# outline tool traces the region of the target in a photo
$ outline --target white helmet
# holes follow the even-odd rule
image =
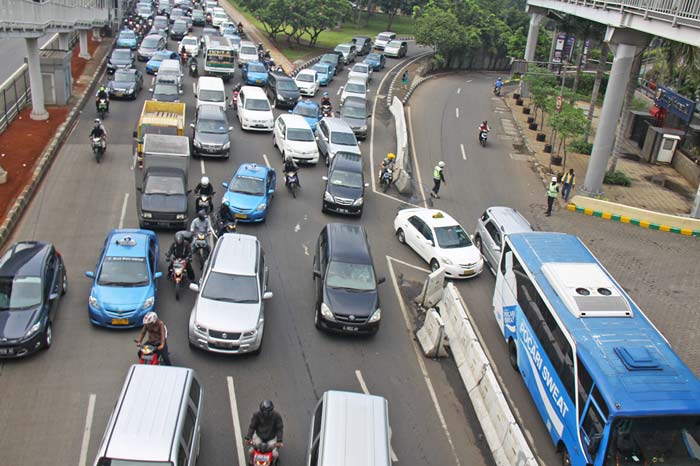
[[[208,186],[210,181],[208,177],[207,176],[203,176],[201,179],[201,184],[204,186]]]
[[[557,182],[557,177],[555,176],[554,175],[551,179],[552,182]]]
[[[439,167],[442,168],[446,165],[445,164],[443,161],[439,161],[438,164]]]
[[[154,323],[158,320],[158,316],[157,316],[156,312],[151,311],[146,314],[143,319],[143,324],[146,325]]]

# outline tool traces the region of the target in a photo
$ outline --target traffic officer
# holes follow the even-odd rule
[[[554,202],[557,197],[559,190],[559,186],[558,181],[556,176],[553,176],[547,188],[547,205],[546,216],[551,216],[551,214]]]
[[[445,163],[443,161],[439,161],[437,165],[434,167],[433,176],[434,185],[430,195],[435,198],[440,198],[438,193],[442,182],[446,184],[444,172]]]

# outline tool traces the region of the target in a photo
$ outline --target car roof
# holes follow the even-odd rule
[[[325,121],[330,131],[335,131],[352,132],[352,129],[346,121],[340,118],[334,117],[326,117],[321,121]]]
[[[227,233],[220,237],[217,242],[214,254],[214,263],[212,267],[212,271],[222,273],[236,275],[255,275],[258,266],[257,261],[259,246],[259,242],[255,236],[235,233]]]
[[[105,256],[116,257],[145,257],[148,253],[148,239],[151,237],[155,238],[155,234],[151,230],[129,229],[114,229],[109,234],[107,238]]]
[[[312,66],[312,68],[318,65],[319,65],[325,68],[327,72],[328,70],[329,72],[329,67],[330,69],[332,65],[331,64],[327,62],[322,62],[320,61],[318,62]]]
[[[223,81],[220,77],[206,76],[202,76],[198,78],[197,85],[199,89],[204,88],[211,88],[224,89],[224,85]]]
[[[39,241],[21,241],[13,244],[0,258],[0,277],[13,277],[17,275],[32,276],[41,276],[43,263],[52,246],[48,243]]]
[[[413,208],[415,209],[406,209],[399,212],[404,213],[410,216],[415,215],[432,227],[454,226],[460,224],[453,217],[441,210],[436,209]]]
[[[234,176],[244,176],[263,179],[267,176],[267,174],[271,169],[264,165],[253,163],[244,163],[239,166]]]
[[[173,24],[173,25],[178,24],[182,25],[187,26],[187,22],[183,19],[176,19]]]
[[[493,218],[498,225],[505,233],[509,234],[534,231],[531,225],[517,210],[510,207],[496,206],[486,209],[490,217]]]
[[[366,232],[363,226],[355,224],[335,223],[330,223],[326,225],[329,241],[329,259],[336,260],[344,262],[366,264],[372,264]]]
[[[270,74],[274,75],[278,81],[281,80],[292,80],[293,82],[293,78],[292,78],[285,73],[276,71],[270,71]]]
[[[288,129],[290,128],[311,129],[308,123],[304,117],[300,115],[296,114],[290,114],[288,113],[280,115],[280,116],[286,125]]]
[[[301,100],[294,106],[305,106],[317,108],[319,107],[319,104],[316,102],[312,100]]]
[[[240,92],[244,93],[248,98],[252,98],[267,99],[266,95],[262,88],[253,86],[241,86]]]
[[[197,114],[199,118],[210,119],[226,119],[226,115],[224,110],[221,106],[217,105],[207,104],[201,104],[197,110]]]
[[[258,61],[252,61],[247,63],[248,67],[250,65],[256,64],[254,65],[259,65],[264,67],[265,65],[262,63]],[[266,67],[265,69],[266,73],[268,71]]]
[[[354,171],[362,173],[363,169],[362,156],[358,154],[354,153],[342,152],[338,152],[333,159],[331,165],[331,170],[337,169],[341,169],[347,171]]]

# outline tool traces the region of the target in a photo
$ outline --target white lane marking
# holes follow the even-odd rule
[[[460,94],[461,92],[461,88],[458,88],[457,90],[457,94]]]
[[[456,118],[459,118],[459,108],[457,108],[459,107],[455,108]]]
[[[79,461],[78,466],[85,466],[86,464],[91,431],[93,420],[94,409],[96,396],[95,394],[90,394],[86,418],[83,435],[80,453]]]
[[[472,79],[470,79],[465,82],[470,83],[472,82]]]
[[[263,160],[264,158],[265,163],[268,168],[272,168],[271,167],[270,163],[266,154],[262,154]]]
[[[451,449],[456,466],[462,466],[459,458],[445,419],[436,394],[431,380],[424,362],[422,353],[417,344],[416,339],[411,338],[411,343],[418,363],[438,417]],[[393,270],[392,261],[401,262],[388,255],[386,257],[395,293],[397,297],[408,333],[412,336],[413,332],[410,319]]]
[[[418,266],[412,264],[393,257],[392,256],[392,261],[399,263],[403,265],[417,270],[425,273],[429,275],[430,271],[431,270]]]
[[[464,145],[460,143],[460,147],[463,160],[467,160],[467,158],[465,150]]]
[[[344,88],[344,86],[340,86],[337,91],[336,95],[340,95]]]
[[[304,251],[305,255],[309,256],[310,255],[309,252],[309,247],[305,244],[304,243],[302,244]]]
[[[200,162],[201,174],[204,175],[206,174],[204,161],[203,158],[200,158]]]
[[[194,82],[192,84],[193,94],[196,98],[196,83]]]
[[[370,393],[360,370],[355,370],[356,379],[357,378],[362,390],[366,395],[370,395]],[[392,432],[389,426],[390,434],[390,448],[391,458],[392,462],[398,462],[398,458],[391,444]]]
[[[246,464],[242,434],[240,423],[233,379],[231,376],[227,376],[227,381],[232,418],[236,443],[236,448],[238,456],[239,466],[246,466]]]
[[[417,156],[415,148],[414,136],[414,132],[412,126],[412,117],[411,106],[406,107],[407,112],[407,116],[408,126],[410,138],[411,147],[411,151],[413,158],[413,167],[418,179],[419,186],[418,186],[423,202],[423,207],[427,209],[427,201],[424,190],[424,187],[420,170],[418,163]]]
[[[119,229],[122,229],[124,224],[125,215],[126,215],[127,204],[129,196],[129,192],[125,193],[121,211],[120,218],[118,226]]]

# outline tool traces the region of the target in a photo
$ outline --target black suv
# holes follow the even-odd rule
[[[363,175],[362,156],[352,153],[340,152],[335,155],[329,166],[328,175],[323,177],[326,182],[322,207],[322,211],[361,216],[364,202],[364,190],[366,186]]]
[[[273,108],[280,108],[282,107],[293,108],[300,99],[300,92],[296,84],[293,79],[285,74],[277,72],[270,72],[268,76],[265,88],[267,96],[270,101]]]
[[[352,43],[356,45],[356,52],[358,56],[366,55],[372,51],[372,39],[367,36],[356,36],[352,38]]]
[[[381,318],[381,313],[377,286],[385,281],[383,277],[377,278],[375,273],[366,231],[361,225],[333,223],[326,225],[321,232],[317,241],[313,264],[313,273],[315,289],[315,324],[317,328],[346,334],[375,334],[378,330]]]
[[[53,339],[52,324],[55,318],[60,298],[67,290],[66,270],[61,256],[52,244],[36,241],[24,241],[13,244],[0,259],[0,358],[14,358],[23,356],[43,348],[50,348]]]

